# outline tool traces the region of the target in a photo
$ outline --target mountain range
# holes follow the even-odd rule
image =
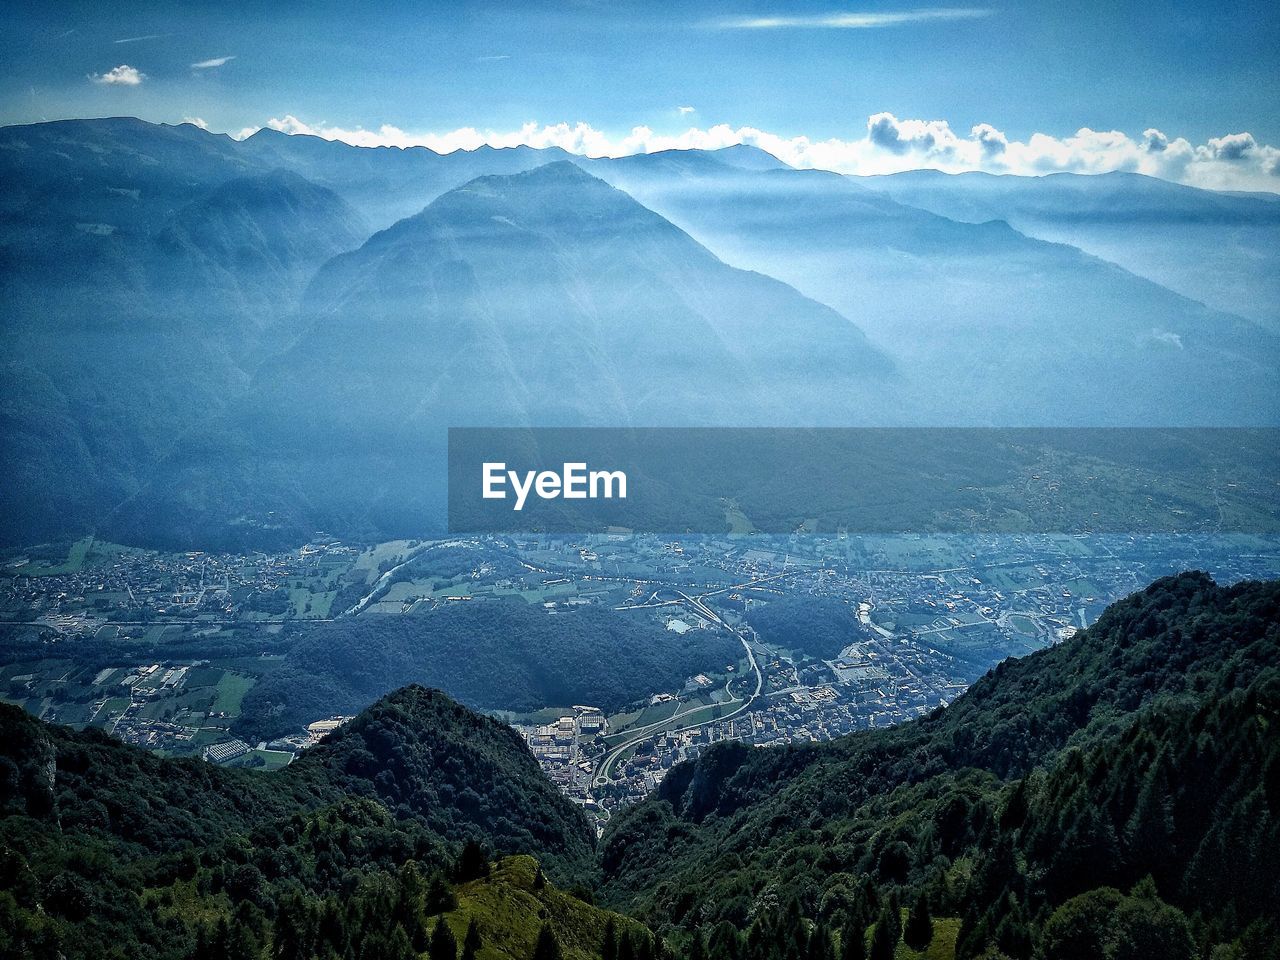
[[[1031,237],[1073,245],[1217,310],[1245,317],[1275,330],[1280,322],[1280,259],[1273,242],[1280,211],[1274,194],[1240,194],[1202,190],[1134,173],[1116,172],[1098,175],[1059,173],[1036,178],[973,172],[949,176],[933,171],[915,171],[888,176],[861,178],[862,183],[899,201],[955,220],[978,223],[999,219]]]
[[[650,799],[621,813],[595,847],[584,817],[546,780],[516,732],[418,686],[385,697],[279,773],[226,769],[199,761],[158,758],[93,729],[72,733],[0,704],[0,951],[17,957],[376,957],[457,956],[437,941],[443,921],[458,947],[473,920],[482,960],[544,956],[534,940],[558,940],[572,960],[669,955],[715,960],[902,956],[1134,960],[1276,960],[1280,938],[1274,853],[1280,848],[1280,673],[1280,583],[1219,586],[1202,573],[1164,579],[1108,609],[1093,627],[1052,648],[1000,665],[949,706],[892,729],[860,732],[826,744],[757,749],[726,742],[673,769]]]
[[[0,203],[0,293],[6,385],[0,400],[0,460],[9,481],[0,492],[0,539],[25,543],[92,530],[129,542],[187,546],[293,543],[319,529],[370,537],[430,532],[442,522],[444,428],[468,425],[1248,425],[1280,421],[1280,343],[1268,327],[1275,300],[1266,258],[1276,232],[1274,200],[1161,186],[1142,178],[1087,178],[1094,206],[1074,202],[1059,179],[1011,180],[979,205],[966,177],[857,179],[791,168],[751,146],[591,160],[527,148],[437,154],[425,148],[373,149],[265,130],[241,142],[198,129],[116,118],[0,128],[0,173],[11,187]],[[1103,260],[1102,240],[1080,234],[1081,249],[1048,240],[1050,222],[1099,222],[1109,208],[1137,210],[1119,223],[1151,222],[1166,201],[1173,205],[1142,249],[1221,247],[1221,228],[1258,253],[1233,258],[1241,282],[1159,284],[1139,261]]]

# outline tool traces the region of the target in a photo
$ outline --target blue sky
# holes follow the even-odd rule
[[[1280,143],[1280,17],[1274,3],[1049,2],[769,3],[751,2],[599,3],[581,2],[221,4],[93,3],[9,4],[0,16],[0,123],[125,114],[172,122],[196,116],[214,130],[234,132],[290,117],[307,129],[443,132],[462,127],[511,132],[526,124],[584,123],[614,139],[640,125],[661,135],[722,124],[811,141],[865,139],[869,117],[886,112],[898,120],[943,121],[962,139],[978,124],[992,124],[1008,141],[1027,142],[1036,133],[1067,139],[1081,129],[1123,131],[1137,142],[1149,128],[1203,149],[1214,138],[1249,132],[1257,146]]]

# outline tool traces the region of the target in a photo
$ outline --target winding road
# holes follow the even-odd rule
[[[750,666],[756,677],[755,689],[750,696],[737,702],[738,706],[730,712],[691,724],[671,726],[681,718],[702,711],[711,710],[713,705],[698,705],[679,712],[667,718],[627,732],[627,739],[607,751],[597,764],[593,778],[595,785],[604,785],[610,782],[610,770],[626,752],[641,743],[662,733],[688,731],[713,723],[733,718],[751,707],[763,689],[763,677],[753,649],[743,633],[729,624],[699,598],[691,597],[675,588],[667,588],[677,595],[677,600],[661,602],[653,605],[682,605],[711,622],[729,631],[742,643]],[[727,693],[732,678],[724,685]]]

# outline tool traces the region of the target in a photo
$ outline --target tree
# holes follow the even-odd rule
[[[847,924],[841,934],[840,949],[840,960],[867,960],[865,933],[861,925],[855,922]]]
[[[534,890],[541,890],[545,888],[546,882],[544,873],[540,864],[536,867],[536,870],[532,885]]]
[[[429,942],[429,935],[425,919],[426,906],[428,887],[415,862],[410,861],[403,866],[398,874],[399,893],[393,912],[393,921],[404,928],[409,937],[413,949],[418,953],[427,949]]]
[[[883,908],[873,930],[869,955],[869,960],[893,960],[900,937],[900,918],[897,913],[897,908],[891,903]]]
[[[694,937],[689,944],[689,960],[707,960],[707,943],[704,939],[700,928],[694,930]],[[604,960],[611,960],[612,957],[604,957]],[[612,960],[618,960],[614,956]]]
[[[482,945],[482,942],[474,916],[470,921],[464,938],[461,956],[461,960],[475,960]]]
[[[909,913],[903,932],[903,941],[914,950],[921,951],[927,947],[933,938],[933,926],[927,897],[923,889],[918,895]]]
[[[807,960],[834,960],[834,951],[830,931],[824,923],[816,923],[810,933],[807,946]]]
[[[549,924],[544,923],[540,929],[531,960],[562,960],[562,954],[559,942]]]
[[[617,960],[618,956],[618,947],[616,927],[613,918],[609,916],[605,926],[602,940],[601,951],[601,960]]]
[[[711,960],[739,960],[742,952],[740,939],[737,931],[729,921],[725,920],[719,923],[712,932],[708,946],[708,955]],[[629,960],[625,956],[619,960]]]
[[[487,854],[481,845],[473,840],[468,840],[464,846],[455,865],[454,872],[455,880],[460,883],[466,882],[489,876],[489,862]]]
[[[457,960],[457,944],[456,939],[444,917],[442,915],[437,921],[432,934],[428,950],[431,960]]]
[[[427,915],[437,915],[455,910],[457,906],[456,898],[446,879],[441,872],[437,871],[432,875],[428,884],[424,900],[424,907]]]

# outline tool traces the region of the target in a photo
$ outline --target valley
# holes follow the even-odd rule
[[[9,553],[0,576],[0,695],[48,722],[97,727],[161,754],[208,756],[236,766],[280,767],[309,748],[334,714],[352,715],[402,682],[429,682],[516,725],[551,780],[603,825],[614,812],[647,796],[675,765],[727,740],[765,746],[828,741],[859,730],[887,728],[950,702],[995,663],[1061,642],[1092,622],[1106,605],[1152,579],[1189,566],[1209,570],[1223,583],[1280,576],[1280,542],[1269,537],[1213,536],[654,537],[603,535],[590,537],[460,538],[358,545],[321,537],[297,550],[274,554],[164,553],[85,540]],[[507,636],[516,629],[561,629],[580,616],[614,617],[680,653],[681,674],[623,654],[584,699],[559,699],[555,680],[525,680],[527,693],[515,694],[507,661],[527,658],[533,672],[556,669],[549,647],[519,653]],[[454,622],[475,642],[496,643],[497,661],[463,670],[430,658],[413,660],[339,696],[311,700],[303,688],[328,689],[352,668],[343,650],[368,659],[370,640],[398,626]],[[591,620],[581,654],[598,659],[609,642],[599,631],[610,620]],[[421,635],[428,644],[453,644],[437,629]],[[477,607],[492,611],[493,619],[471,618]],[[324,649],[333,667],[314,658]]]
[[[1280,421],[1280,209],[1274,194],[1190,186],[1131,171],[1157,168],[1149,152],[1101,175],[915,171],[859,176],[779,160],[838,144],[721,132],[686,149],[602,150],[527,127],[510,145],[424,146],[390,125],[335,137],[112,117],[0,125],[0,823],[0,956],[34,960],[1216,960],[1280,960],[1280,673],[1280,521],[1276,429]],[[528,429],[507,462],[543,464],[538,428],[611,429],[655,455],[627,477],[638,513],[560,535],[532,473],[507,474],[521,527],[467,527],[447,495],[455,427]],[[858,148],[952,164],[963,149],[1002,169],[1008,138],[983,125],[970,136],[880,113]],[[182,84],[161,65],[68,71],[102,100]],[[1224,164],[1263,178],[1276,150],[1235,133],[1194,149],[1222,184]],[[986,21],[989,10],[856,15],[858,29],[931,21]],[[201,52],[179,73],[212,84],[236,57]],[[567,453],[542,479],[571,486],[570,461],[619,466]],[[1192,149],[1148,129],[1143,150]],[[681,445],[650,427],[702,429]],[[515,68],[510,55],[480,53],[489,70]],[[752,31],[817,26],[787,16]],[[170,35],[137,32],[127,54]],[[781,440],[753,447],[736,428]]]

